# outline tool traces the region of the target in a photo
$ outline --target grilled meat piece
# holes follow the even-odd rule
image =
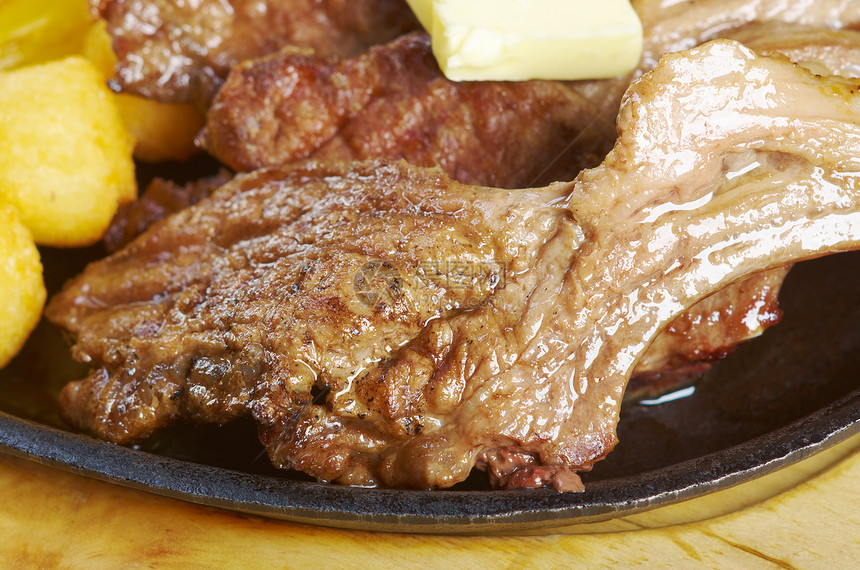
[[[674,376],[681,382],[692,375],[698,376],[709,368],[708,362],[722,358],[730,354],[737,344],[760,335],[764,329],[777,323],[781,317],[777,299],[779,288],[790,267],[786,266],[753,275],[738,283],[730,285],[698,303],[676,319],[655,340],[634,369],[633,377],[644,381],[659,375],[660,385],[672,385]],[[206,198],[231,179],[231,175],[223,169],[219,174],[182,185],[158,178],[152,181],[138,200],[121,208],[104,237],[104,244],[108,252],[114,252],[127,245],[157,221]]]
[[[782,58],[764,58],[728,40],[666,57],[657,68],[632,86],[620,111],[618,143],[600,167],[582,172],[575,182],[515,191],[466,186],[441,173],[400,163],[302,164],[240,176],[204,201],[158,224],[126,249],[91,266],[51,301],[46,314],[75,337],[74,356],[93,365],[91,376],[66,386],[60,399],[65,416],[78,427],[114,441],[130,443],[179,418],[223,422],[250,412],[275,465],[302,470],[324,481],[417,488],[447,487],[466,478],[474,465],[487,470],[496,486],[515,488],[551,484],[566,491],[582,488],[575,472],[588,469],[613,448],[621,396],[632,369],[657,334],[693,304],[743,277],[800,260],[860,246],[860,83],[816,76]]]
[[[205,135],[209,151],[236,170],[248,170],[309,157],[325,159],[405,158],[411,162],[427,166],[439,165],[455,179],[467,183],[512,188],[572,178],[578,171],[596,162],[614,136],[614,127],[597,107],[578,94],[579,83],[543,82],[498,83],[490,82],[457,83],[446,80],[438,69],[425,36],[413,35],[373,49],[358,58],[342,61],[326,60],[306,55],[281,54],[235,67],[211,108]],[[660,336],[636,368],[635,377],[675,370],[682,376],[690,374],[689,362],[714,360],[728,354],[739,343],[759,335],[767,327],[778,322],[777,294],[788,267],[731,286],[686,313]],[[782,52],[816,69],[851,76],[860,61],[860,32],[779,23],[757,23],[721,33],[739,38],[768,53]],[[603,81],[616,87],[626,80]],[[401,82],[390,83],[388,77],[403,77]]]
[[[417,148],[431,158],[423,162],[448,161],[448,171],[459,172],[465,182],[511,186],[520,186],[533,170],[513,168],[518,162],[503,152],[494,152],[490,144],[470,137],[480,130],[487,107],[502,108],[519,92],[545,98],[574,131],[578,123],[587,135],[572,139],[567,152],[585,161],[577,163],[570,158],[558,160],[564,124],[548,126],[541,141],[531,140],[529,150],[544,149],[529,159],[537,162],[542,155],[555,156],[556,169],[544,170],[549,179],[565,177],[564,165],[570,174],[593,161],[600,151],[585,155],[578,146],[600,147],[598,132],[608,141],[609,122],[599,120],[599,113],[580,100],[578,114],[564,110],[563,98],[577,99],[570,86],[545,82],[514,84],[451,84],[437,72],[424,39],[406,37],[346,65],[352,72],[377,59],[401,70],[390,74],[408,76],[410,84],[439,83],[442,88],[427,88],[423,98],[398,85],[391,90],[404,100],[396,102],[376,89],[374,102],[369,107],[379,109],[384,117],[404,107],[424,109],[450,105],[460,114],[462,121],[449,121],[461,125],[475,120],[473,128],[448,128],[450,136],[437,136],[438,145],[450,145],[442,152],[425,140]],[[731,285],[683,314],[657,338],[633,371],[636,378],[647,379],[659,373],[661,384],[672,376],[682,379],[707,369],[706,362],[726,356],[739,343],[755,337],[779,320],[776,296],[786,267]],[[855,75],[859,33],[843,30],[812,29],[798,25],[758,23],[723,33],[765,53],[780,51],[816,70],[847,75]],[[163,214],[185,207],[185,198],[200,199],[200,185],[191,185],[185,189],[161,183],[146,192],[140,202],[121,211],[106,238],[111,251],[124,244]],[[243,78],[248,69],[255,70],[249,81],[233,81],[239,91],[256,85],[265,90],[236,104],[213,110],[240,121],[257,106],[257,101],[278,99],[268,90],[282,74],[285,61],[302,61],[311,78],[331,78],[325,63],[308,56],[287,57],[245,66],[236,76]],[[386,153],[378,147],[378,140],[386,141],[387,147],[395,152],[421,138],[405,129],[393,129],[386,119],[368,128],[346,128],[335,139],[373,135],[366,149],[361,141],[325,145],[314,156],[346,158]],[[293,99],[320,86],[312,80],[305,88],[292,91],[282,114],[266,111],[257,120],[271,137],[254,137],[254,144],[246,144],[243,152],[265,155],[260,164],[276,164],[297,155],[279,156],[270,149],[307,143],[306,130],[301,127],[281,129],[276,126],[290,112]],[[439,130],[439,114],[424,113],[424,124],[417,113],[399,120],[413,129]],[[425,101],[460,89],[484,94],[473,99],[448,97],[438,104],[409,105],[407,100]],[[311,96],[310,100],[336,100],[353,92],[339,93],[330,83],[329,97]],[[301,123],[319,125],[319,117],[336,115],[323,108]],[[470,152],[464,169],[452,167],[462,149]],[[363,80],[372,75],[384,88],[385,73],[356,72]],[[519,131],[521,112],[504,126],[511,131]],[[485,104],[492,94],[500,98],[498,106]],[[493,138],[522,138],[495,132]],[[539,137],[539,130],[529,128],[528,136]],[[389,129],[402,138],[381,135]],[[357,122],[366,125],[369,117],[361,116]],[[354,102],[334,111],[345,112]],[[484,169],[470,169],[473,164],[485,165]],[[293,105],[311,110],[312,104]],[[502,128],[501,121],[495,121],[494,128]],[[232,92],[229,83],[224,93]],[[357,154],[351,147],[363,149]]]
[[[162,178],[156,178],[151,181],[138,199],[120,207],[103,238],[103,242],[108,252],[113,252],[127,245],[157,221],[173,213],[190,206],[210,196],[216,189],[229,181],[232,176],[226,169],[221,169],[217,174],[199,179],[182,185]]]
[[[633,5],[642,18],[644,31],[644,51],[640,70],[650,70],[664,54],[691,48],[706,41],[725,37],[727,31],[737,29],[753,23],[764,24],[784,23],[821,29],[838,29],[855,27],[860,21],[860,0],[795,0],[791,2],[778,0],[634,0]]]
[[[118,58],[113,88],[166,102],[197,102],[204,110],[232,64],[271,53],[287,46],[309,48],[322,55],[354,56],[371,45],[387,42],[420,26],[404,0],[200,0],[193,2],[178,0],[90,0],[92,13],[106,20]]]
[[[357,58],[338,60],[287,52],[239,65],[231,73],[212,104],[201,142],[219,161],[240,172],[311,157],[328,160],[361,160],[371,158],[404,158],[413,164],[441,167],[454,178],[470,184],[517,188],[558,180],[572,180],[583,168],[596,166],[611,148],[615,137],[614,113],[605,115],[571,89],[569,83],[550,81],[514,82],[451,82],[441,73],[430,48],[430,37],[419,32],[373,48]]]
[[[794,62],[803,65],[815,73],[822,75],[832,74],[847,77],[860,77],[860,32],[853,30],[833,30],[781,23],[770,23],[745,26],[723,34],[723,37],[736,40],[759,53],[765,55],[780,53],[786,56]]]
[[[764,329],[777,323],[781,317],[777,300],[778,289],[790,267],[786,266],[751,276],[740,282],[728,286],[692,307],[673,322],[656,338],[634,370],[633,377],[644,381],[659,375],[660,385],[673,385],[672,378],[677,377],[680,382],[693,375],[699,375],[709,368],[708,362],[725,357],[741,342],[760,335]],[[207,198],[218,188],[230,181],[231,175],[223,169],[219,174],[181,185],[159,178],[153,179],[139,199],[120,208],[103,240],[107,251],[114,252],[126,246],[158,220]]]

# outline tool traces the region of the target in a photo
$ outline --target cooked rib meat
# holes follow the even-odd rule
[[[768,327],[777,323],[781,316],[778,306],[777,293],[789,267],[785,266],[753,275],[738,283],[730,285],[698,303],[680,316],[658,336],[635,367],[633,377],[645,381],[659,373],[661,385],[671,385],[673,375],[681,380],[691,375],[701,375],[708,367],[707,362],[725,357],[741,342],[758,336]],[[114,252],[126,246],[158,220],[207,198],[218,188],[230,180],[231,176],[223,170],[219,174],[182,185],[158,178],[153,180],[139,199],[120,208],[104,239],[104,245],[109,252]]]
[[[468,183],[512,187],[571,177],[583,167],[594,164],[608,146],[613,128],[602,113],[570,89],[579,85],[542,82],[510,84],[488,83],[455,84],[444,79],[433,61],[426,38],[414,35],[377,48],[357,60],[334,62],[308,55],[285,54],[241,66],[213,108],[213,131],[225,150],[210,149],[235,168],[254,168],[310,156],[332,159],[403,156],[422,165],[441,164],[457,178]],[[656,340],[633,374],[641,378],[655,373],[688,375],[690,361],[710,360],[727,355],[736,344],[756,336],[779,319],[776,298],[779,285],[773,273],[731,286],[684,314]],[[767,53],[778,50],[817,69],[847,75],[855,73],[859,33],[776,23],[756,23],[737,30],[721,31]],[[107,238],[111,249],[126,242],[157,218],[158,211],[176,211],[183,206],[181,196],[195,197],[199,194],[172,191],[167,204],[160,204],[155,192],[147,192],[141,202],[121,212]],[[799,20],[831,24],[838,23],[802,13]],[[282,77],[292,77],[289,92],[281,91]],[[390,86],[389,76],[408,78]],[[511,145],[493,145],[498,140],[511,140]],[[843,10],[838,17],[851,19],[850,12]],[[347,89],[344,76],[356,79]],[[781,17],[798,20],[797,13]]]
[[[562,82],[549,81],[517,82],[451,82],[443,76],[430,49],[430,39],[425,33],[415,33],[374,48],[354,59],[329,60],[311,55],[284,53],[236,66],[211,106],[203,140],[208,151],[233,170],[246,171],[311,157],[328,160],[360,160],[370,158],[404,158],[417,165],[439,166],[457,180],[471,184],[513,188],[533,186],[540,180],[571,180],[583,168],[596,166],[611,147],[615,132],[614,121],[609,120]],[[573,147],[577,152],[562,157]]]
[[[211,106],[207,126],[199,141],[210,153],[235,170],[246,171],[305,158],[347,160],[402,157],[417,165],[440,166],[455,179],[471,184],[513,188],[572,179],[582,168],[596,166],[616,138],[612,118],[631,77],[650,69],[660,55],[719,36],[751,41],[768,54],[775,51],[850,76],[858,65],[843,63],[846,56],[857,62],[858,33],[833,31],[829,28],[860,23],[860,1],[787,4],[773,1],[746,2],[744,10],[726,10],[725,2],[712,0],[704,2],[640,2],[637,6],[644,19],[646,52],[639,70],[630,77],[590,82],[450,82],[440,71],[431,52],[429,36],[418,33],[375,48],[353,59],[328,59],[318,55],[288,51],[236,66]]]
[[[731,285],[698,303],[676,319],[655,340],[634,369],[633,377],[645,381],[658,373],[661,385],[672,385],[672,376],[682,380],[691,375],[699,375],[708,368],[707,362],[727,356],[737,344],[761,334],[765,328],[777,323],[782,315],[778,308],[777,296],[780,285],[790,267],[786,266],[751,276],[738,283]],[[126,246],[158,220],[207,198],[218,188],[228,182],[232,176],[223,169],[219,174],[182,185],[159,178],[153,179],[139,199],[121,208],[104,237],[104,245],[109,252],[114,252]]]
[[[51,301],[46,314],[75,337],[74,356],[93,365],[93,374],[64,388],[61,399],[64,414],[74,425],[108,439],[128,444],[178,419],[223,422],[250,412],[275,465],[302,470],[324,481],[417,488],[446,487],[465,479],[474,465],[485,468],[498,487],[521,487],[550,484],[567,491],[582,488],[576,475],[612,450],[622,391],[633,367],[659,331],[702,298],[749,274],[860,245],[860,85],[855,81],[817,77],[781,58],[763,58],[733,42],[719,41],[665,58],[657,68],[632,86],[619,113],[619,141],[600,167],[585,171],[572,183],[515,191],[466,186],[441,173],[400,163],[302,164],[241,175],[204,201],[156,225],[125,250],[92,265]]]
[[[198,0],[194,2],[179,0],[90,0],[92,12],[106,20],[118,61],[113,85],[117,89],[168,102],[200,102],[204,109],[231,65],[240,61],[274,52],[286,46],[309,48],[322,55],[354,56],[373,44],[386,42],[404,33],[418,28],[418,24],[404,0]]]

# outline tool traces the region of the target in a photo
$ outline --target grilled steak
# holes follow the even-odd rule
[[[497,487],[524,487],[551,484],[566,491],[582,488],[575,472],[588,469],[613,448],[621,396],[632,369],[657,334],[690,306],[744,276],[831,252],[860,248],[860,83],[816,76],[782,58],[763,58],[729,40],[666,57],[656,69],[631,86],[620,111],[618,142],[599,168],[584,171],[574,182],[529,190],[490,189],[454,182],[441,172],[395,163],[305,163],[242,175],[196,205],[156,225],[126,249],[91,266],[51,301],[46,314],[75,337],[74,356],[94,366],[91,376],[66,386],[60,401],[66,418],[81,428],[116,442],[133,442],[178,419],[223,422],[250,413],[275,465],[302,470],[322,480],[353,484],[421,488],[446,487],[465,479],[474,465],[487,470]]]
[[[93,13],[105,19],[118,59],[114,88],[167,102],[199,102],[204,109],[231,65],[240,61],[274,52],[287,46],[309,48],[322,55],[354,56],[375,43],[384,43],[419,26],[404,0],[200,0],[193,2],[178,0],[90,0]]]
[[[777,293],[789,267],[785,266],[753,275],[738,283],[730,285],[692,307],[673,322],[660,334],[634,369],[633,377],[652,387],[651,379],[656,378],[661,385],[672,385],[702,374],[709,366],[708,362],[722,358],[730,354],[737,344],[759,335],[768,327],[777,323],[782,316],[778,308]],[[194,204],[207,197],[231,178],[225,170],[216,175],[181,185],[157,177],[151,182],[139,199],[120,208],[103,241],[107,250],[113,252],[125,247],[152,224],[166,216]]]
[[[606,116],[563,81],[512,82],[453,82],[444,78],[430,49],[430,37],[420,32],[374,48],[356,58],[337,60],[287,52],[239,65],[231,73],[213,103],[202,139],[208,151],[233,170],[246,171],[311,157],[326,160],[361,160],[371,158],[404,158],[413,164],[441,167],[454,178],[470,184],[517,188],[560,180],[572,180],[583,168],[597,166],[612,146],[615,136],[614,111]]]
[[[181,102],[198,101],[204,109],[233,64],[272,53],[286,46],[297,46],[311,49],[321,56],[353,56],[371,45],[384,43],[420,27],[404,0],[254,0],[203,0],[191,3],[174,0],[90,0],[93,13],[106,20],[119,61],[113,87],[163,101]],[[720,32],[752,22],[778,21],[820,27],[837,28],[860,22],[860,3],[855,0],[806,0],[788,3],[782,0],[634,0],[633,4],[642,19],[646,34],[644,69],[650,69],[663,53],[687,48],[720,36]],[[592,101],[614,116],[618,100],[626,85],[600,82],[591,85],[584,81],[582,94],[596,96]]]
[[[853,75],[860,36],[854,32],[833,32],[829,28],[860,22],[860,2],[829,2],[790,7],[778,2],[747,2],[745,11],[727,11],[723,2],[709,1],[664,7],[662,2],[639,2],[644,21],[646,52],[639,70],[629,77],[589,82],[451,82],[441,73],[431,51],[429,36],[417,33],[374,48],[353,59],[330,59],[316,54],[284,52],[236,66],[214,100],[200,141],[214,157],[235,170],[246,171],[306,158],[357,160],[372,158],[404,158],[417,165],[440,166],[454,179],[471,184],[515,188],[572,179],[580,170],[597,165],[615,141],[614,119],[621,97],[632,77],[651,68],[660,55],[719,36],[751,41],[767,53],[782,51],[797,61],[810,61],[832,72]]]

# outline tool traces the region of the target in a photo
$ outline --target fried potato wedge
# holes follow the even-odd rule
[[[0,368],[6,365],[19,350],[30,333],[39,321],[46,296],[39,253],[30,233],[21,222],[17,213],[13,207],[0,203]]]
[[[25,67],[0,73],[0,149],[0,200],[14,206],[37,243],[56,246],[81,246],[93,243],[100,239],[119,205],[133,199],[136,193],[131,135],[125,127],[100,71],[83,57],[74,56],[44,64]]]
[[[72,54],[80,50],[87,29],[91,24],[92,18],[88,12],[86,0],[40,0],[36,3],[32,0],[0,0],[0,69],[4,69],[40,63]]]

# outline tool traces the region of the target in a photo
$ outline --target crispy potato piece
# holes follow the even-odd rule
[[[87,28],[92,24],[92,18],[87,11],[87,0],[40,0],[36,3],[32,0],[0,0],[0,69],[5,69],[44,62],[78,52],[81,48]]]
[[[133,140],[124,126],[101,74],[90,62],[81,57],[74,57],[0,73],[0,178],[0,200],[15,206],[25,226],[29,228],[37,243],[58,246],[81,246],[96,242],[103,234],[120,204],[132,200],[136,193],[132,150]]]
[[[123,121],[135,139],[134,156],[140,160],[148,162],[177,161],[184,161],[199,153],[200,149],[193,142],[205,123],[205,117],[190,104],[179,104],[163,103],[128,94],[116,94],[115,100]],[[83,55],[97,66],[108,79],[112,77],[116,59],[112,46],[112,42],[104,21],[98,21],[90,27],[84,39]]]
[[[19,350],[39,320],[46,296],[39,253],[30,233],[21,222],[13,207],[0,203],[0,368],[6,365]]]
[[[191,104],[182,104],[162,103],[127,94],[116,94],[116,103],[124,123],[135,139],[134,156],[138,159],[145,162],[186,161],[201,151],[193,142],[205,123],[204,117]]]

